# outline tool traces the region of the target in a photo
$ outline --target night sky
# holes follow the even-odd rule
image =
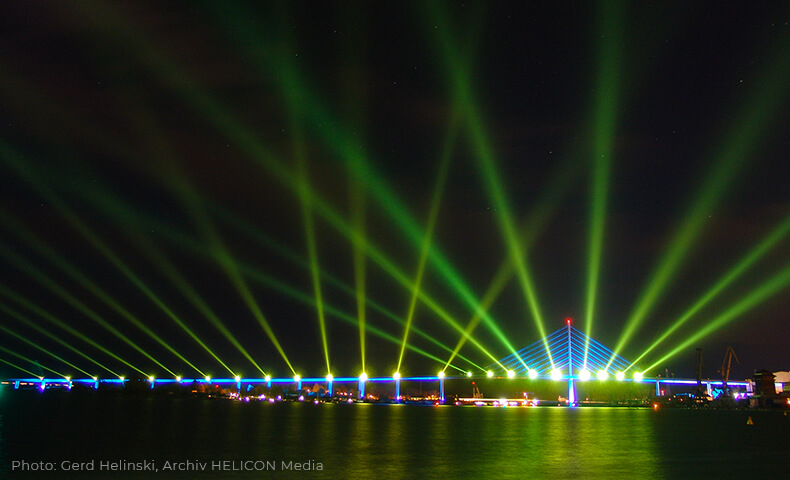
[[[175,316],[236,373],[259,374],[172,280],[175,270],[265,371],[286,377],[292,374],[239,292],[242,280],[295,369],[304,375],[325,375],[326,369],[315,299],[304,211],[311,212],[317,259],[321,278],[331,370],[336,375],[358,375],[361,369],[353,238],[321,213],[330,211],[352,228],[365,218],[361,235],[413,281],[417,274],[422,245],[382,201],[387,191],[424,236],[444,150],[452,152],[430,251],[444,256],[479,301],[502,262],[511,258],[499,215],[507,213],[519,231],[534,212],[547,212],[545,225],[528,230],[525,256],[547,333],[562,327],[567,316],[584,332],[591,222],[597,141],[610,143],[599,280],[590,335],[613,349],[653,274],[701,198],[710,200],[690,223],[699,227],[663,289],[620,353],[633,360],[790,214],[790,55],[790,11],[779,2],[638,2],[604,4],[565,2],[441,2],[430,8],[421,2],[250,2],[5,2],[0,9],[0,287],[0,325],[89,372],[108,373],[19,319],[19,314],[122,375],[136,372],[39,315],[35,306],[149,374],[169,374],[74,307],[78,302],[177,374],[197,373],[118,312],[108,297],[204,373],[220,377],[229,373],[173,320]],[[790,298],[786,284],[662,365],[678,375],[693,376],[694,347],[705,348],[707,376],[714,376],[728,344],[741,359],[732,376],[749,376],[754,369],[787,370]],[[639,363],[651,364],[790,265],[790,240],[784,235],[707,305]],[[488,312],[516,349],[541,338],[517,277],[513,277]],[[389,375],[396,369],[404,327],[368,305],[366,322],[398,339],[393,343],[367,332],[365,369],[371,375]],[[405,320],[412,294],[368,256],[364,264],[366,297]],[[430,259],[421,287],[464,327],[475,312]],[[401,372],[435,374],[450,354],[411,332],[408,342],[442,359],[440,363],[407,349]],[[83,375],[5,330],[0,332],[0,346],[64,374]],[[452,349],[461,336],[418,300],[413,325]],[[508,211],[503,212],[488,186],[473,131],[484,133]],[[511,353],[483,323],[472,335],[498,359]],[[297,188],[283,178],[307,178],[304,188],[319,205],[304,207]],[[493,361],[468,342],[460,353],[485,368]],[[0,349],[2,359],[38,374],[40,367]],[[709,189],[709,180],[724,172],[719,194]],[[2,377],[25,375],[7,364],[0,364]],[[600,126],[601,111],[609,112],[610,128]],[[452,363],[466,370],[470,365],[457,357]],[[459,80],[469,94],[459,99]]]

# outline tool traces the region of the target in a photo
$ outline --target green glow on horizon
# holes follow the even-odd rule
[[[89,356],[81,350],[73,346],[59,337],[46,330],[35,322],[13,309],[2,303],[0,303],[0,310],[13,317],[18,321],[35,330],[46,337],[86,359],[101,368],[107,371],[114,376],[118,376],[118,373],[110,369],[101,363]],[[76,367],[73,367],[89,376],[92,376],[90,374]]]
[[[603,250],[605,225],[611,165],[619,101],[623,12],[623,3],[614,4],[598,4],[602,21],[598,54],[598,70],[596,82],[596,92],[593,109],[593,168],[589,225],[589,236],[585,317],[585,332],[586,336],[583,365],[587,365],[589,342],[593,324]]]
[[[745,166],[753,163],[750,157],[757,149],[765,133],[765,128],[782,109],[790,92],[787,88],[790,77],[790,42],[780,42],[778,50],[767,63],[769,67],[755,79],[756,86],[742,104],[739,114],[733,117],[739,120],[730,125],[728,131],[721,138],[727,139],[711,158],[713,162],[707,177],[701,184],[697,196],[691,204],[667,245],[667,249],[652,273],[631,314],[613,351],[616,356],[650,312],[664,290],[674,277],[686,256],[707,223],[706,219],[714,209],[728,188]]]
[[[790,216],[787,216],[776,228],[756,246],[752,249],[731,269],[712,286],[705,294],[690,307],[641,354],[631,365],[635,364],[684,324],[735,280],[747,269],[753,265],[765,254],[769,251],[790,232]]]
[[[755,289],[745,295],[735,304],[709,322],[695,333],[689,336],[672,350],[642,372],[644,373],[656,367],[697,342],[712,334],[722,327],[730,323],[744,313],[759,305],[767,299],[790,285],[790,265],[786,265],[781,271]]]

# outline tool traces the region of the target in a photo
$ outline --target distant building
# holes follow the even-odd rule
[[[786,371],[781,371],[777,372],[774,372],[774,377],[775,388],[777,393],[790,393],[790,372]]]
[[[767,408],[779,406],[782,400],[777,392],[774,372],[764,369],[759,371],[755,371],[754,376],[755,387],[754,394],[750,400],[750,405],[753,407]]]

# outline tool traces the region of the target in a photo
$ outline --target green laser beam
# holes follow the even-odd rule
[[[0,285],[0,294],[31,312],[46,320],[52,324],[65,331],[112,358],[142,375],[147,376],[148,374],[107,349],[90,338],[84,335],[69,325],[33,303],[17,292]],[[37,322],[28,326],[36,328]],[[103,367],[111,373],[115,374],[106,367]]]
[[[137,244],[169,280],[181,293],[209,322],[215,328],[249,361],[263,377],[267,374],[252,357],[214,311],[204,300],[178,269],[178,268],[169,261],[166,255],[156,248],[152,243],[140,238]],[[230,373],[236,375],[233,371],[217,357],[214,358]]]
[[[573,153],[564,156],[559,167],[555,169],[536,203],[536,207],[523,219],[520,235],[520,243],[526,255],[536,242],[549,220],[556,212],[561,199],[570,191],[574,183],[581,175],[580,160],[582,156],[575,148]],[[484,310],[488,310],[508,284],[515,272],[513,261],[508,257],[503,260],[482,297],[481,304]],[[474,331],[481,320],[480,316],[475,314],[468,323],[465,330],[469,335]],[[466,343],[467,337],[461,336],[458,341],[449,360],[452,360]]]
[[[204,210],[203,203],[198,193],[181,169],[171,145],[161,133],[162,129],[152,114],[137,107],[140,102],[129,102],[127,110],[134,119],[142,137],[146,139],[150,155],[158,160],[160,168],[159,179],[168,189],[172,191],[197,225],[199,230],[212,247],[217,257],[226,259],[233,262],[230,252],[220,238],[211,219]],[[169,277],[179,280],[179,288],[184,292],[194,291],[177,271],[174,265],[168,262],[167,272]],[[226,369],[235,376],[235,374],[204,342],[183,324],[182,328]],[[149,242],[141,242],[147,253],[160,258],[165,257]],[[209,315],[210,322],[222,324],[217,317]],[[256,362],[251,361],[261,373],[266,375]],[[279,344],[275,338],[273,342],[277,348]],[[223,325],[221,330],[228,331]],[[227,271],[228,267],[222,266]],[[285,358],[287,364],[289,359]],[[252,360],[248,354],[248,359]]]
[[[339,153],[349,172],[368,186],[368,190],[383,209],[405,233],[416,246],[421,246],[425,234],[392,189],[366,160],[366,157],[349,134],[338,125],[338,123],[307,86],[290,57],[286,55],[278,55],[275,48],[258,48],[252,49],[248,47],[265,45],[266,41],[258,36],[256,32],[241,27],[242,23],[237,22],[235,27],[228,32],[240,40],[240,44],[248,48],[249,56],[257,61],[257,66],[268,65],[276,68],[277,75],[273,78],[283,90],[285,99],[296,104],[290,107],[310,111],[306,117],[329,146]],[[486,312],[481,310],[479,302],[450,262],[434,247],[428,254],[431,262],[449,283],[457,295],[473,309],[481,314],[488,327],[511,352],[516,352],[507,337]],[[220,8],[217,15],[226,21],[244,18]],[[265,161],[266,167],[271,167],[271,161]],[[270,73],[267,68],[263,67],[265,73]],[[322,201],[313,204],[323,205]],[[333,128],[325,128],[329,124]],[[261,155],[253,155],[257,159]],[[353,239],[353,235],[345,234]]]
[[[310,269],[320,333],[326,364],[327,374],[331,373],[327,331],[324,315],[324,305],[322,295],[318,251],[311,198],[309,194],[310,189],[309,182],[309,173],[307,168],[301,128],[293,121],[292,129],[294,137],[293,141],[294,155],[296,157],[300,180],[300,187],[302,192],[299,196],[302,209],[302,215],[310,265]]]
[[[738,302],[709,322],[695,333],[689,336],[672,350],[645,370],[645,372],[651,370],[702,339],[712,334],[719,329],[733,321],[743,314],[759,305],[767,299],[790,285],[790,265],[786,265],[782,270],[760,286],[741,298]]]
[[[767,236],[753,248],[732,268],[722,277],[700,298],[693,304],[639,356],[632,362],[631,367],[653,350],[688,321],[727,287],[740,277],[743,272],[753,265],[790,233],[790,216],[786,216],[784,220]]]
[[[0,255],[12,263],[20,270],[41,284],[57,296],[76,309],[93,321],[133,348],[160,367],[169,373],[175,375],[172,371],[167,368],[157,360],[105,320],[67,291],[56,282],[37,268],[17,255],[4,243],[0,242]]]
[[[161,49],[149,48],[154,46],[144,41],[129,27],[130,23],[126,17],[122,19],[110,9],[100,7],[96,9],[82,9],[83,16],[95,19],[102,17],[103,22],[97,22],[96,26],[102,28],[110,23],[114,27],[104,31],[109,36],[124,40],[121,47],[132,47],[134,51],[151,69],[159,74],[166,85],[183,97],[189,106],[195,109],[216,128],[244,150],[273,177],[298,194],[298,180],[279,163],[271,152],[262,145],[256,133],[246,128],[211,97],[198,89],[190,76],[175,67],[175,62],[164,55]],[[350,229],[334,210],[330,209],[325,202],[318,201],[314,194],[314,203],[317,211],[339,231],[348,237]],[[420,298],[430,309],[463,334],[463,329],[434,301],[421,293]],[[376,261],[387,273],[393,274],[397,269],[388,261],[381,264],[382,259],[387,259],[382,255],[375,255]],[[488,327],[497,329],[499,339],[509,344],[507,338],[496,326],[486,313],[484,318]],[[397,279],[404,287],[409,288],[410,281],[401,274]],[[367,252],[371,251],[369,242],[356,238],[353,243],[364,244]],[[463,291],[464,298],[468,301],[475,301],[470,290]],[[470,339],[478,348],[484,348],[477,342]],[[496,357],[485,351],[488,356],[496,361]],[[418,239],[423,237],[417,231]]]
[[[79,194],[111,219],[124,218],[127,223],[140,226],[140,229],[152,230],[181,248],[185,248],[199,255],[213,257],[212,253],[206,251],[202,244],[172,228],[169,224],[162,222],[129,207],[99,183],[91,183],[90,189],[84,187],[77,178],[67,177],[64,185],[71,187],[75,193]],[[289,261],[306,269],[310,266],[302,257],[235,215],[216,206],[209,205],[212,211],[229,223],[228,224]],[[322,279],[342,291],[354,296],[354,290],[338,279],[322,271]],[[402,325],[406,323],[395,314],[368,298],[365,304]],[[434,338],[413,327],[414,332],[436,345],[449,351],[450,349]],[[161,267],[167,265],[165,257],[154,262]],[[246,275],[248,269],[253,268],[241,264],[241,272]],[[460,358],[474,366],[481,368],[467,358],[459,355]]]
[[[45,329],[32,320],[15,310],[0,302],[0,309],[8,315],[27,326],[35,330],[49,339],[53,341],[75,353],[101,368],[107,371],[117,378],[120,375],[96,360],[86,354],[81,350],[73,346]],[[76,367],[72,367],[89,376],[94,376],[87,372]]]
[[[363,250],[360,246],[365,235],[366,229],[366,197],[364,191],[358,182],[351,178],[349,182],[349,193],[351,209],[351,219],[356,240],[352,242],[353,246],[352,256],[353,260],[354,279],[356,288],[356,303],[359,332],[360,351],[362,371],[366,371],[365,364],[366,356],[365,349],[366,315],[366,258]]]
[[[596,82],[596,96],[593,108],[593,168],[589,225],[589,236],[585,317],[585,329],[587,337],[584,349],[584,366],[586,367],[595,309],[603,250],[606,211],[608,199],[609,181],[616,127],[616,120],[620,95],[621,57],[623,14],[623,5],[621,1],[616,4],[599,4],[600,15],[602,18],[598,51],[598,70]]]
[[[366,137],[368,94],[365,79],[365,66],[366,43],[363,29],[365,24],[356,18],[359,10],[347,3],[348,15],[340,15],[349,25],[353,24],[354,28],[346,28],[347,35],[341,36],[342,48],[345,52],[346,64],[343,69],[341,84],[343,100],[349,118],[348,122],[353,125],[353,130],[357,132],[360,143]],[[363,251],[357,247],[358,243],[352,243],[352,257],[356,290],[356,304],[359,332],[361,371],[366,372],[365,334],[366,330],[366,258]],[[350,220],[355,232],[361,237],[366,236],[367,226],[366,210],[367,196],[362,185],[351,177],[348,179]],[[366,149],[364,143],[361,148]]]
[[[769,63],[770,67],[761,73],[755,84],[760,86],[752,90],[744,102],[740,114],[735,117],[741,120],[733,123],[724,138],[728,139],[713,157],[714,163],[707,177],[702,183],[697,197],[685,214],[669,243],[666,251],[653,271],[647,284],[628,319],[614,350],[614,354],[618,353],[650,312],[664,290],[674,277],[687,254],[706,225],[705,219],[724,195],[728,187],[745,165],[755,163],[747,160],[759,145],[759,140],[765,135],[765,128],[782,109],[790,91],[786,88],[790,78],[790,41],[784,41]]]
[[[259,283],[286,295],[304,304],[314,306],[315,300],[314,298],[283,282],[252,268],[245,271],[245,275]],[[326,312],[347,323],[354,325],[358,323],[357,319],[329,305],[326,305]],[[400,346],[400,339],[374,326],[369,324],[366,329],[371,333]],[[407,348],[412,351],[433,360],[440,361],[437,357],[413,345],[409,344]],[[461,371],[465,371],[458,367],[453,367]]]
[[[31,364],[37,365],[43,369],[53,373],[59,377],[64,378],[67,376],[57,371],[43,365],[36,361],[17,353],[10,350],[0,345],[0,351],[4,352],[8,354],[23,360]],[[38,375],[32,374],[36,377]]]
[[[84,374],[90,378],[91,374],[40,345],[28,339],[14,331],[0,324],[0,329],[7,334],[10,335],[28,345],[33,347],[77,371]]]
[[[414,282],[415,287],[411,295],[396,372],[400,371],[411,325],[413,321],[418,297],[428,256],[431,246],[443,193],[453,152],[453,148],[456,142],[458,133],[458,121],[457,116],[453,114],[441,156],[439,170],[431,201],[425,236],[421,248],[417,271]]]
[[[271,175],[291,190],[298,191],[298,182],[259,141],[256,134],[248,129],[225,110],[211,97],[198,89],[192,80],[186,81],[190,76],[175,67],[175,62],[170,58],[166,57],[160,49],[144,48],[154,46],[134,35],[135,30],[130,28],[128,18],[123,19],[110,9],[98,7],[99,9],[82,9],[83,16],[95,19],[101,17],[104,22],[98,22],[96,26],[103,29],[108,36],[122,39],[121,47],[129,47],[154,71],[158,73],[166,85],[182,96],[190,107],[195,109],[216,128],[241,147]],[[420,299],[444,320],[463,334],[463,329],[432,300],[421,294]],[[330,216],[329,221],[337,229],[339,216],[324,203],[315,200],[314,204],[321,208],[316,210]],[[390,274],[394,271],[390,262],[381,267]],[[397,280],[408,288],[409,281],[401,275]],[[497,328],[485,313],[486,324],[491,328]],[[468,290],[462,293],[467,300],[474,298]],[[509,344],[506,337],[499,331],[499,338]],[[470,339],[478,348],[484,348],[478,342]],[[348,229],[338,228],[343,233],[348,235]],[[496,361],[496,357],[485,351],[488,356]],[[111,23],[114,28],[108,29],[104,28]],[[385,257],[375,256],[380,260]],[[346,226],[341,220],[340,225]]]
[[[72,264],[56,253],[55,249],[25,228],[22,224],[5,212],[0,209],[0,218],[6,226],[29,246],[33,247],[38,253],[46,258],[54,265],[74,279],[87,290],[91,292],[126,318],[136,318],[113,299],[102,289],[76,269]],[[181,325],[182,329],[221,364],[227,368],[221,360],[185,325]],[[140,327],[134,319],[130,321],[137,326]],[[144,333],[147,328],[143,328]]]
[[[162,302],[131,270],[86,224],[63,203],[57,195],[38,181],[33,174],[5,144],[0,144],[0,151],[8,162],[14,169],[33,189],[46,198],[54,206],[64,219],[87,240],[114,266],[169,317],[173,321],[183,328],[188,329],[175,313]],[[76,278],[83,285],[88,284],[92,286],[86,288],[94,294],[171,353],[204,377],[204,373],[133,315],[86,278],[79,274]],[[171,373],[162,364],[156,363]],[[77,270],[68,270],[75,273]]]
[[[1,362],[14,368],[30,375],[33,377],[38,377],[38,375],[26,369],[15,364],[4,359],[0,358],[0,362]]]
[[[546,334],[540,309],[526,258],[520,248],[512,214],[495,161],[494,150],[484,129],[482,119],[472,95],[468,76],[462,74],[464,63],[458,58],[459,54],[453,35],[439,10],[440,6],[429,1],[427,8],[431,22],[439,27],[434,29],[440,33],[436,37],[441,53],[441,58],[445,61],[450,78],[450,88],[455,102],[461,105],[467,119],[466,123],[469,133],[469,140],[475,152],[487,191],[495,205],[496,218],[505,238],[506,245],[516,268],[517,275],[540,338],[545,338]],[[551,361],[551,355],[547,343],[545,347]],[[509,349],[514,354],[515,352],[511,345]]]

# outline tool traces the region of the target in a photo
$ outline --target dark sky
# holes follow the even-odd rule
[[[296,177],[300,156],[322,206],[353,226],[354,203],[366,214],[365,237],[411,279],[416,275],[420,248],[381,202],[377,190],[388,187],[424,234],[442,151],[455,113],[460,119],[432,246],[444,255],[479,300],[509,250],[496,217],[501,213],[486,187],[469,122],[478,121],[492,148],[494,161],[515,225],[543,207],[551,212],[543,229],[530,231],[529,266],[548,333],[572,316],[583,331],[597,99],[605,85],[614,84],[611,162],[600,278],[592,336],[614,348],[651,275],[697,201],[709,195],[707,179],[725,170],[734,173],[696,221],[704,224],[655,304],[620,353],[633,359],[790,213],[788,80],[789,11],[773,2],[637,2],[605,4],[562,2],[438,2],[435,13],[420,2],[256,2],[223,6],[197,2],[30,2],[5,3],[0,9],[0,187],[2,194],[0,245],[1,324],[77,366],[100,375],[107,373],[9,314],[16,311],[117,372],[132,374],[127,367],[24,307],[24,298],[143,370],[162,376],[162,369],[99,326],[45,284],[53,282],[174,372],[195,373],[52,259],[64,260],[206,374],[223,375],[225,370],[139,288],[143,285],[235,371],[254,375],[253,367],[191,304],[161,267],[172,264],[264,369],[278,375],[291,374],[211,249],[220,242],[231,256],[291,362],[303,374],[324,375],[325,364],[316,309],[298,299],[314,299],[302,207],[297,193],[273,169]],[[712,377],[728,343],[742,360],[734,375],[747,377],[755,368],[788,369],[789,298],[785,287],[665,364],[679,375],[692,375],[695,345],[706,349],[706,374]],[[788,266],[790,242],[784,237],[693,319],[644,359],[650,364]],[[315,209],[315,237],[320,270],[354,289],[353,242]],[[514,278],[489,311],[516,348],[539,339],[518,281]],[[333,374],[356,375],[361,370],[358,327],[327,314],[327,326]],[[411,294],[370,258],[366,263],[367,297],[404,318]],[[462,326],[474,313],[430,261],[422,285]],[[367,333],[367,371],[373,374],[391,374],[401,347]],[[420,302],[413,323],[452,349],[460,336]],[[76,374],[72,369],[3,330],[0,345],[61,372]],[[356,319],[356,299],[324,278],[321,283],[325,304]],[[408,350],[401,370],[416,374],[434,372],[442,365]],[[456,103],[450,57],[469,67],[459,75],[470,87],[469,103]],[[497,358],[511,353],[482,324],[473,334]],[[368,323],[400,339],[404,328],[369,307]],[[249,276],[251,269],[298,292],[296,297]],[[411,343],[444,360],[449,354],[412,334]],[[342,151],[357,151],[373,174],[367,178]],[[469,344],[461,354],[484,366],[492,362]],[[614,54],[618,69],[600,80],[600,63]],[[39,367],[0,350],[0,358],[37,372]],[[618,48],[601,50],[602,39],[619,37]],[[21,373],[2,363],[4,377]],[[350,193],[355,187],[363,192],[363,205]],[[119,271],[120,261],[138,282]]]

